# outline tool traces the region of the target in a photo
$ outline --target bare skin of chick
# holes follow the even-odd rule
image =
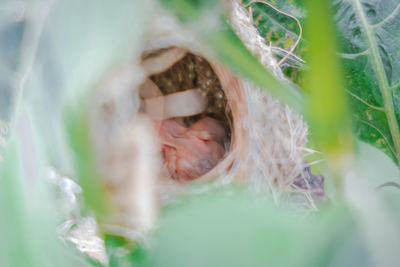
[[[187,128],[177,120],[173,119],[168,119],[156,122],[156,125],[159,130],[159,134],[162,146],[162,153],[164,158],[165,166],[173,179],[181,181],[190,181],[203,175],[213,168],[221,160],[225,153],[224,143],[227,138],[227,133],[221,124],[216,120],[209,117],[205,117]]]

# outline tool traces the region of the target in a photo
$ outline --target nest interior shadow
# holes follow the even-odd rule
[[[143,52],[141,59],[142,65],[146,65],[145,69],[151,69],[151,71],[147,71],[148,78],[159,90],[163,96],[167,96],[192,89],[196,89],[205,100],[205,105],[199,113],[187,116],[176,116],[167,119],[175,121],[172,123],[169,122],[168,127],[161,127],[161,131],[167,131],[175,138],[186,138],[182,135],[178,136],[177,132],[179,132],[187,128],[189,132],[195,128],[199,133],[200,129],[203,137],[205,132],[211,133],[209,139],[201,137],[200,140],[189,141],[185,143],[186,148],[177,147],[173,147],[174,151],[172,157],[170,153],[171,146],[169,142],[164,142],[165,133],[161,133],[162,151],[164,162],[171,177],[177,180],[192,180],[201,176],[217,165],[228,153],[231,141],[231,132],[233,128],[232,113],[226,96],[220,80],[214,70],[211,64],[203,57],[177,47],[160,48]],[[212,141],[215,134],[215,129],[209,129],[213,127],[222,127],[224,132],[224,138],[217,141],[224,148],[224,154],[220,157],[215,155],[215,147],[210,146],[210,142]],[[192,162],[181,162],[180,157],[187,158],[194,157]],[[180,167],[181,163],[185,165],[194,164],[193,168],[185,168],[189,166]],[[193,134],[188,134],[191,136],[185,135],[188,139],[193,140]],[[184,103],[177,102],[173,104],[178,107]],[[181,176],[179,172],[186,172]],[[209,155],[201,155],[209,152]],[[214,158],[210,155],[214,152]],[[178,142],[179,146],[184,143]],[[201,123],[206,121],[212,123]],[[185,153],[184,149],[190,152]],[[171,160],[176,161],[171,164]],[[204,144],[199,143],[202,140]]]

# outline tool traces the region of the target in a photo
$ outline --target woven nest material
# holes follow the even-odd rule
[[[176,181],[163,168],[163,159],[160,153],[160,143],[151,119],[147,116],[141,103],[144,98],[159,97],[160,91],[154,95],[148,91],[141,89],[151,83],[156,85],[164,96],[185,91],[190,88],[198,88],[207,103],[201,112],[182,117],[181,122],[187,127],[206,117],[211,117],[219,121],[227,132],[227,138],[224,142],[225,154],[213,168],[200,176],[191,180],[203,185],[203,189],[235,182],[247,185],[253,192],[268,193],[277,204],[281,195],[295,191],[302,193],[307,192],[308,182],[299,184],[298,180],[304,173],[303,153],[307,139],[307,126],[301,117],[249,81],[237,76],[216,60],[209,51],[198,42],[190,31],[180,26],[168,15],[161,15],[152,26],[142,53],[138,59],[107,76],[93,102],[91,118],[95,148],[101,170],[105,178],[110,194],[114,200],[119,211],[111,221],[109,226],[117,231],[123,227],[130,229],[146,229],[151,226],[159,207],[172,200],[175,195],[187,191],[188,181]],[[234,1],[229,4],[232,26],[251,52],[258,57],[261,63],[279,79],[285,80],[269,46],[265,43],[252,23],[246,10]],[[131,238],[137,238],[138,231],[131,231]]]

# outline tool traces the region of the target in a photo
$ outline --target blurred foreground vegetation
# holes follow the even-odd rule
[[[322,204],[314,214],[300,219],[290,207],[272,205],[265,197],[253,195],[241,188],[228,187],[197,196],[186,197],[162,211],[157,228],[151,234],[151,246],[103,233],[110,266],[397,266],[400,247],[400,173],[398,167],[400,160],[400,5],[397,0],[387,0],[376,2],[357,0],[294,0],[272,1],[268,4],[245,1],[247,9],[252,11],[254,23],[281,60],[300,39],[290,56],[281,65],[285,73],[294,82],[282,84],[266,71],[244,46],[227,23],[227,15],[219,1],[172,0],[160,1],[94,1],[21,1],[3,0],[0,4],[0,157],[0,234],[0,266],[103,266],[96,261],[81,253],[71,243],[61,241],[57,228],[67,216],[105,215],[109,207],[96,175],[89,143],[86,122],[81,118],[94,87],[105,71],[129,60],[138,53],[146,27],[160,8],[164,8],[193,30],[218,58],[239,74],[259,85],[303,115],[310,126],[309,147],[324,153],[325,160],[314,168],[324,173],[329,200]],[[72,177],[80,177],[76,182],[82,186],[84,203],[76,200],[81,208],[78,212],[62,208],[53,193],[54,187],[45,180],[49,165],[54,165]],[[207,24],[210,16],[219,21],[218,27]],[[301,37],[297,21],[284,13],[296,17],[304,31]],[[309,161],[320,160],[310,157]]]

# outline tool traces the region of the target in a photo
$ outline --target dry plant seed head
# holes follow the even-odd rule
[[[135,238],[152,225],[158,209],[173,200],[176,195],[182,193],[197,193],[187,187],[189,182],[196,181],[201,191],[235,181],[249,187],[252,191],[268,195],[277,203],[294,192],[309,196],[302,184],[295,184],[302,176],[304,167],[303,152],[306,143],[307,127],[301,117],[246,79],[240,78],[215,59],[207,48],[198,41],[191,31],[177,23],[171,16],[160,14],[150,27],[144,49],[139,57],[130,64],[112,73],[102,82],[93,102],[91,116],[92,130],[98,164],[110,192],[118,209],[118,214],[113,218],[114,230],[129,229],[130,237]],[[227,5],[232,26],[243,42],[265,67],[284,83],[285,79],[269,47],[252,24],[249,14],[237,1],[228,1]],[[309,206],[313,208],[313,198],[309,197]]]

